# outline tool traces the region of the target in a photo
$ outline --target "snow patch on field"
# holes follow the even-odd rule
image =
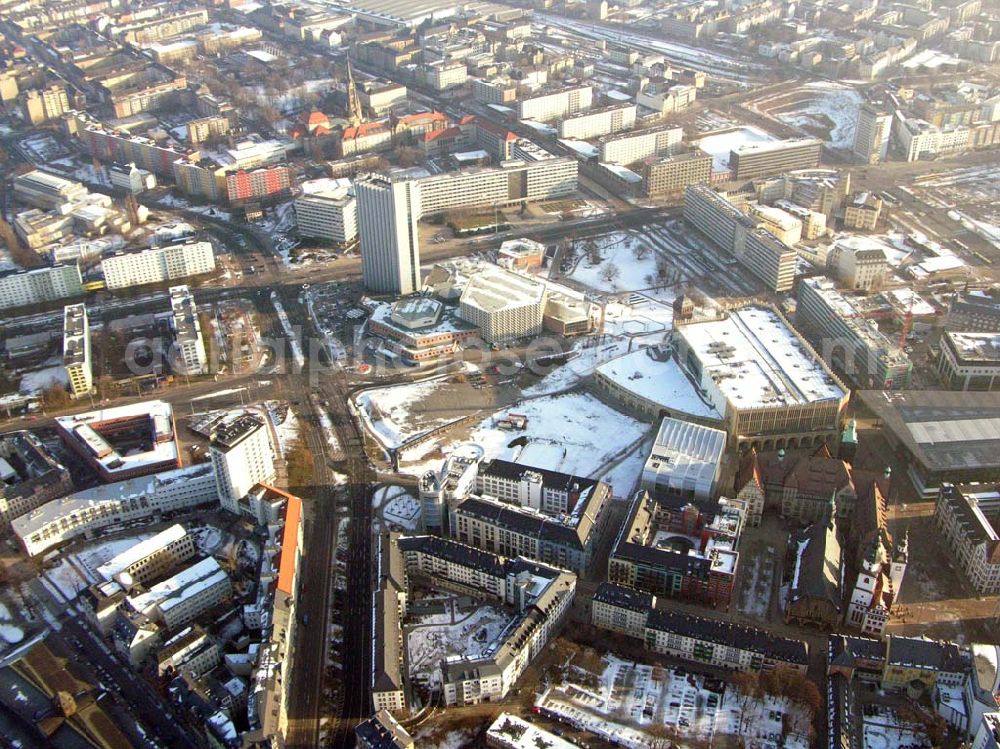
[[[481,657],[507,625],[511,617],[503,610],[486,605],[477,604],[476,608],[458,621],[441,623],[439,614],[426,627],[418,623],[409,633],[407,643],[411,673],[414,678],[422,678],[433,684],[439,683],[440,675],[440,664],[442,659],[454,656]]]
[[[590,476],[622,457],[629,448],[649,430],[649,425],[620,413],[589,394],[572,393],[542,397],[516,404],[499,411],[475,425],[463,443],[470,442],[483,448],[485,461],[495,458],[521,462],[529,462],[537,467],[583,476]],[[497,424],[508,418],[511,413],[526,416],[529,424],[524,431],[512,431],[499,428]],[[401,456],[405,460],[417,461],[434,445],[432,440]],[[420,473],[439,464],[439,459],[423,465],[405,467],[408,472]],[[442,452],[451,453],[459,443],[442,446]]]
[[[19,388],[21,393],[35,393],[54,386],[64,386],[68,384],[68,377],[65,368],[61,365],[48,367],[27,373],[22,377]]]
[[[406,441],[430,429],[447,423],[449,419],[432,420],[417,426],[410,410],[411,406],[430,396],[443,384],[443,379],[437,379],[422,382],[369,390],[358,395],[355,401],[362,419],[368,428],[386,449],[396,449]]]
[[[772,142],[775,138],[759,128],[747,126],[717,134],[705,136],[692,144],[713,156],[713,171],[726,171],[729,167],[730,151],[744,145]]]
[[[801,130],[806,134],[823,138],[833,148],[848,150],[853,146],[856,126],[860,108],[863,98],[860,92],[847,86],[824,82],[814,82],[803,87],[805,97],[792,108],[773,115],[781,122]]]
[[[657,256],[645,241],[631,233],[618,232],[594,238],[577,244],[577,252],[582,256],[571,274],[573,280],[598,291],[613,292],[647,289],[655,285]],[[646,247],[645,256],[641,259],[636,258],[635,253],[640,244]],[[609,265],[617,270],[617,275],[611,278],[606,277],[605,273]],[[595,245],[594,258],[588,253],[587,241],[593,241]],[[596,259],[600,254],[600,262],[591,262]]]

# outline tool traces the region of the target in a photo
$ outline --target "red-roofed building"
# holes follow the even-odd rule
[[[513,143],[517,140],[518,136],[504,127],[474,116],[466,116],[461,122],[462,129],[466,131],[469,142],[476,147],[487,151],[494,160],[498,162],[509,160]]]
[[[397,119],[394,130],[395,137],[403,137],[408,136],[417,137],[432,132],[448,129],[448,118],[440,112],[426,112],[402,116]]]
[[[428,156],[438,155],[451,151],[460,146],[468,143],[467,134],[459,127],[450,127],[445,129],[435,130],[424,133],[417,139],[417,146]]]
[[[392,147],[392,132],[385,122],[372,122],[362,124],[356,127],[345,128],[341,136],[339,154],[341,158],[364,152],[387,150]]]

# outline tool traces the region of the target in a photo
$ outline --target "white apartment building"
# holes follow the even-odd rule
[[[410,294],[420,289],[420,262],[418,228],[417,223],[421,214],[421,192],[415,180],[394,181],[384,175],[366,175],[355,182],[362,261],[362,276],[364,285],[373,292],[403,295]]]
[[[632,129],[635,125],[637,108],[636,104],[619,104],[569,116],[562,119],[559,125],[559,137],[585,140]]]
[[[641,161],[651,156],[669,155],[679,148],[683,139],[683,128],[668,125],[632,132],[609,136],[601,139],[599,143],[599,161],[627,165]]]
[[[827,257],[827,267],[831,274],[847,289],[871,291],[881,286],[888,272],[888,262],[882,249],[875,247],[857,247],[837,242],[830,250]]]
[[[156,187],[156,175],[149,171],[139,168],[133,163],[128,164],[115,164],[108,168],[109,177],[112,185],[133,194],[137,194]]]
[[[144,615],[170,629],[175,630],[188,624],[204,613],[208,612],[232,596],[232,585],[228,574],[213,557],[208,557],[153,586],[143,593],[127,597],[124,604],[133,611]]]
[[[724,431],[670,418],[664,418],[641,475],[640,489],[646,490],[656,499],[664,497],[681,497],[695,502],[715,500],[727,438]]]
[[[871,164],[883,163],[887,157],[893,120],[892,113],[871,104],[864,104],[860,110],[852,149],[855,156],[864,163]]]
[[[85,534],[92,534],[110,526],[143,520],[217,501],[218,494],[213,465],[200,464],[189,467],[95,487],[53,500],[11,521],[14,533],[29,556],[37,556],[62,543]]]
[[[743,253],[737,255],[737,259],[767,287],[770,292],[786,292],[792,289],[796,273],[796,252],[766,229],[756,228],[747,232]]]
[[[772,291],[779,292],[791,290],[795,275],[795,252],[765,229],[760,229],[758,221],[742,212],[728,201],[726,197],[703,185],[694,185],[685,190],[684,218],[692,225],[725,251],[730,253]]]
[[[487,80],[475,78],[472,82],[472,92],[474,100],[489,104],[509,105],[515,101],[517,92],[517,84],[509,78],[501,77]]]
[[[90,333],[88,317],[85,304],[67,305],[64,310],[63,351],[63,364],[67,374],[70,392],[74,399],[90,394],[93,385]]]
[[[450,60],[443,60],[430,63],[425,70],[425,78],[429,86],[438,91],[442,91],[452,88],[463,86],[466,82],[468,77],[466,65],[462,62]]]
[[[101,265],[107,287],[113,289],[156,283],[208,273],[216,269],[212,243],[204,241],[199,241],[118,254],[102,260]]]
[[[345,246],[354,243],[358,236],[358,218],[357,203],[353,195],[350,180],[344,179],[319,179],[301,183],[302,193],[293,203],[300,236],[327,240]]]
[[[965,126],[954,126],[946,128],[940,128],[922,120],[905,118],[897,113],[894,131],[903,159],[907,161],[914,161],[932,156],[952,153],[966,149],[969,144],[970,129]]]
[[[483,206],[506,206],[531,201],[551,199],[575,193],[578,185],[578,161],[568,158],[546,158],[533,161],[509,161],[500,167],[475,168],[444,173],[418,179],[420,216],[432,215],[450,210]]]
[[[187,375],[196,375],[208,373],[209,364],[197,310],[193,295],[189,287],[184,285],[169,288],[169,295],[172,311],[170,323],[174,338],[173,343],[171,366],[179,373]]]
[[[545,284],[497,267],[487,266],[470,278],[459,300],[459,317],[480,328],[480,338],[489,343],[505,342],[539,334],[542,330],[542,322],[546,293]]]
[[[517,119],[530,119],[543,122],[561,119],[581,111],[589,110],[592,106],[593,94],[591,85],[580,86],[538,93],[523,98],[517,102]]]
[[[127,592],[137,585],[147,585],[163,576],[178,565],[190,559],[195,555],[196,549],[193,536],[180,524],[175,524],[151,537],[130,547],[97,568],[97,573],[106,581],[119,583]]]
[[[14,199],[29,205],[47,210],[59,209],[67,204],[81,200],[89,194],[86,187],[80,183],[38,170],[34,170],[17,176],[13,179]]]
[[[12,273],[0,277],[0,309],[19,307],[53,301],[68,297],[82,296],[82,279],[78,265],[74,264],[59,265]]]
[[[968,584],[981,596],[995,595],[1000,592],[1000,534],[996,531],[1000,523],[1000,487],[996,484],[973,484],[957,486],[945,483],[941,488],[936,502],[934,520],[952,560]]]
[[[803,226],[801,220],[780,208],[759,204],[750,208],[749,215],[758,222],[769,232],[786,245],[793,246],[801,240]]]
[[[236,514],[249,514],[249,509],[241,501],[257,483],[272,483],[276,475],[274,449],[271,443],[269,430],[260,417],[247,413],[241,413],[232,418],[226,420],[214,430],[210,446],[210,453],[217,483],[218,498],[223,508]]]

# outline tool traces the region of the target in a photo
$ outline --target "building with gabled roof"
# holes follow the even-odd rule
[[[818,522],[792,535],[788,544],[795,554],[791,564],[792,574],[784,615],[785,621],[819,626],[828,629],[836,628],[842,617],[842,602],[843,596],[841,576],[842,554],[835,521],[831,519],[824,522]]]

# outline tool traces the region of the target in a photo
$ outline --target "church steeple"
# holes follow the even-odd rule
[[[348,79],[347,82],[347,119],[352,127],[357,127],[363,122],[363,114],[360,101],[355,83],[354,83],[352,67],[348,57],[347,68]]]

